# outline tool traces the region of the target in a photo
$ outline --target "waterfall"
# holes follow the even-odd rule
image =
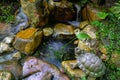
[[[78,27],[80,23],[79,17],[79,13],[81,9],[81,6],[77,5],[79,4],[74,4],[76,9],[77,9],[76,16],[76,17],[75,21],[68,21],[68,24],[75,26],[73,27]]]
[[[81,7],[77,4],[75,4],[75,8],[77,9],[76,17],[76,21],[79,21],[79,13],[81,9]]]

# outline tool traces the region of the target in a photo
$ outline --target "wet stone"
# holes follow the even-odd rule
[[[88,25],[82,30],[85,32],[93,39],[97,39],[96,35],[97,31],[97,29],[93,26],[89,24],[90,25]]]
[[[89,21],[84,21],[80,22],[80,23],[78,27],[81,29],[85,28],[88,24],[89,26]]]
[[[33,53],[39,45],[41,41],[42,37],[42,31],[39,30],[35,28],[28,28],[28,29],[21,31],[18,33],[17,34],[15,37],[15,39],[13,43],[14,48],[20,51],[21,52],[26,54],[29,55]]]
[[[4,38],[2,42],[6,43],[7,44],[11,44],[14,38],[13,36],[8,36]]]
[[[53,29],[49,27],[47,27],[43,29],[43,32],[44,36],[49,36],[53,34]]]
[[[24,62],[23,65],[23,71],[22,76],[25,77],[32,74],[39,72],[41,72],[38,76],[38,77],[41,76],[42,77],[49,73],[53,75],[53,77],[57,79],[58,80],[71,80],[64,74],[55,66],[46,62],[34,57],[27,57]]]
[[[73,80],[77,80],[83,78],[81,77],[85,76],[85,73],[81,70],[79,68],[73,69],[72,70],[71,65],[73,65],[77,63],[77,61],[75,60],[69,60],[67,61],[63,61],[62,64],[63,68],[65,69],[67,73]]]
[[[0,54],[11,52],[13,50],[10,46],[9,48],[9,45],[3,42],[0,42]]]
[[[23,9],[23,11],[27,16],[29,20],[29,24],[30,23],[32,27],[40,26],[44,26],[48,21],[49,10],[48,3],[46,0],[19,0],[21,1],[21,5]]]
[[[52,78],[52,74],[51,74],[48,72],[44,73],[46,72],[39,72],[35,73],[24,79],[21,80],[51,80]]]
[[[21,53],[19,52],[13,52],[8,54],[2,55],[0,57],[0,63],[3,62],[11,60],[16,60],[17,62],[20,58],[21,60]]]
[[[9,71],[14,75],[16,80],[20,79],[21,75],[22,71],[21,73],[22,69],[21,66],[15,61],[11,60],[9,61],[1,62],[0,65],[0,70],[5,70]]]
[[[98,15],[97,17],[97,13],[101,11],[100,9],[96,8],[89,4],[85,5],[87,6],[82,10],[82,16],[83,20],[93,21],[96,20],[102,20]]]
[[[4,70],[2,71],[0,71],[0,80],[14,80],[14,77],[12,73],[8,71]]]
[[[73,26],[60,23],[59,23],[57,24],[56,24],[54,28],[54,32],[53,37],[60,39],[70,39],[74,34],[74,27]]]
[[[55,4],[55,8],[53,12],[54,14],[53,15],[57,21],[69,21],[74,19],[75,15],[75,10],[73,8],[73,4],[72,3],[67,1],[68,0],[63,0],[57,4]],[[61,16],[62,16],[62,17],[61,18]]]
[[[0,41],[7,36],[10,35],[10,31],[11,27],[7,24],[3,23],[0,23]]]

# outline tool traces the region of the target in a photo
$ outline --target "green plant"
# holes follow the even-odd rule
[[[14,16],[11,11],[12,11],[12,4],[7,6],[6,6],[1,3],[0,4],[0,22],[3,22],[8,23],[14,20]]]
[[[108,13],[104,12],[99,12],[98,11],[97,16],[99,16],[100,19],[105,19],[108,15]]]
[[[120,18],[120,0],[117,0],[119,1],[115,3],[115,5],[110,8],[111,11],[114,15],[115,13],[116,18],[117,16],[119,20]]]
[[[120,18],[119,20],[113,13],[108,13],[108,17],[103,21],[102,22],[100,21],[92,21],[94,22],[90,23],[98,28],[98,32],[96,34],[99,41],[100,39],[101,43],[103,43],[107,50],[109,58],[109,60],[105,63],[107,68],[107,72],[106,72],[105,77],[106,79],[104,80],[118,80],[120,79],[119,75],[120,77],[120,68],[115,67],[113,64],[111,64],[113,65],[109,64],[110,57],[111,59],[111,54],[113,54],[113,52],[120,53],[120,24],[119,26],[120,22]]]
[[[103,22],[97,21],[93,21],[92,24],[93,25],[97,27],[99,29],[97,33],[96,33],[98,38],[105,46],[110,54],[114,51],[118,52],[119,54],[120,52],[120,27],[119,23],[120,25],[120,20],[117,19],[114,14],[110,13],[109,12],[108,18]],[[107,40],[106,42],[104,41]]]
[[[104,77],[106,78],[103,80],[119,80],[120,78],[120,68],[115,67],[115,65],[107,63],[106,64],[107,70],[106,71],[106,75]]]

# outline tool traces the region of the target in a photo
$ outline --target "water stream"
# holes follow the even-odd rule
[[[74,4],[75,8],[77,9],[76,14],[76,20],[74,21],[68,21],[68,24],[75,26],[73,27],[78,27],[80,23],[80,20],[79,13],[81,9],[81,6],[77,4]]]
[[[60,68],[61,66],[61,61],[70,59],[74,59],[74,48],[75,46],[71,43],[67,45],[65,44],[67,44],[69,40],[64,40],[66,41],[60,40],[56,40],[58,39],[50,38],[52,39],[47,40],[44,42],[43,43],[41,48],[40,49],[41,54],[40,57],[42,59],[55,65]]]

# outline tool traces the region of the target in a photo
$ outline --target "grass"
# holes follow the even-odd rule
[[[14,21],[15,17],[15,12],[18,8],[19,7],[19,3],[16,1],[17,2],[12,2],[1,0],[0,3],[0,22],[6,23],[10,23]]]

